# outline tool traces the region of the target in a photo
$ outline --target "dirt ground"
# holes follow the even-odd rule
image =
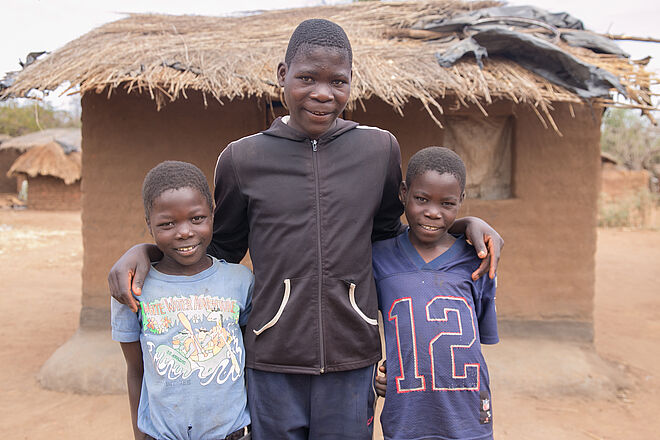
[[[597,291],[595,305],[595,347],[573,343],[508,337],[485,351],[492,379],[495,431],[497,439],[657,439],[660,428],[660,376],[654,371],[660,359],[660,231],[600,230],[598,234]],[[4,373],[0,391],[0,439],[131,439],[127,399],[124,395],[92,396],[61,393],[41,389],[36,378],[40,367],[59,346],[72,336],[77,327],[80,306],[82,245],[79,212],[43,212],[0,209],[0,321],[5,323],[0,329],[0,360]]]

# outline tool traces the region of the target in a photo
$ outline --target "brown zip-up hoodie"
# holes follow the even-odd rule
[[[278,118],[268,130],[233,142],[220,154],[215,173],[215,215],[213,241],[209,248],[210,254],[231,262],[239,262],[249,248],[255,275],[252,310],[245,333],[246,365],[254,369],[277,372],[314,374],[355,369],[374,364],[382,357],[377,322],[377,298],[371,263],[371,241],[393,237],[401,229],[400,216],[404,212],[396,194],[401,180],[400,151],[396,139],[389,132],[338,118],[336,125],[317,140],[311,140]]]

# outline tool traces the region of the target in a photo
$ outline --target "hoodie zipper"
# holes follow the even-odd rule
[[[317,229],[317,244],[318,266],[318,305],[319,327],[320,349],[320,373],[323,374],[325,370],[325,357],[323,331],[322,306],[322,263],[321,228],[320,195],[318,170],[318,158],[316,153],[318,149],[318,140],[311,140],[311,143],[313,155],[313,165],[315,180],[316,213]]]

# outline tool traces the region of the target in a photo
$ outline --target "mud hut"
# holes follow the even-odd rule
[[[30,149],[34,147],[40,147],[52,142],[57,142],[64,146],[66,151],[76,150],[80,150],[81,140],[81,136],[80,129],[74,128],[54,128],[26,134],[12,138],[6,140],[0,144],[0,192],[13,193],[19,193],[27,175],[24,173],[19,173],[15,175],[10,175],[9,170],[16,160]]]
[[[20,185],[23,181],[27,181],[27,207],[31,209],[46,210],[77,210],[81,208],[81,156],[80,147],[66,144],[53,140],[43,145],[34,146],[17,158],[6,174],[10,177],[15,177]]]
[[[488,58],[468,56],[438,62],[466,40],[466,24],[442,28],[442,20],[468,16],[499,5],[495,2],[445,1],[421,2],[358,2],[345,5],[274,11],[235,17],[133,15],[93,30],[26,68],[4,94],[25,95],[30,89],[53,90],[65,81],[79,86],[82,95],[83,177],[83,296],[79,332],[53,355],[42,371],[43,383],[51,387],[95,392],[123,388],[123,367],[118,348],[110,343],[107,273],[112,263],[133,243],[150,240],[143,220],[140,185],[146,171],[164,159],[194,161],[211,180],[217,156],[230,141],[266,129],[273,119],[286,111],[275,77],[276,66],[283,58],[289,36],[301,19],[325,17],[342,25],[352,42],[354,53],[352,94],[345,118],[390,130],[400,141],[404,164],[417,149],[429,145],[447,145],[459,151],[468,161],[470,197],[461,213],[486,218],[506,239],[506,257],[499,270],[499,306],[501,329],[590,341],[593,334],[594,262],[600,165],[599,159],[600,117],[604,105],[614,105],[610,89],[627,96],[626,105],[650,110],[648,90],[652,79],[642,65],[619,55],[569,45],[560,35],[559,27],[580,26],[574,23],[536,26],[523,32],[545,40],[553,56],[535,57],[549,61],[560,51],[587,75],[597,72],[608,79],[596,94],[576,87],[573,82],[552,81],[529,69],[529,62],[491,47]]]

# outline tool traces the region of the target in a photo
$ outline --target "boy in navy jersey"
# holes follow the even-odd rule
[[[455,220],[464,197],[466,174],[465,167],[460,157],[447,148],[429,147],[418,152],[411,159],[399,192],[409,226],[407,232],[391,239],[373,243],[373,262],[380,307],[384,322],[387,357],[387,396],[381,418],[385,439],[492,439],[492,415],[488,373],[480,347],[482,343],[493,344],[498,342],[495,302],[495,281],[485,276],[473,282],[471,274],[481,262],[474,249],[462,235],[454,236],[448,232]]]

